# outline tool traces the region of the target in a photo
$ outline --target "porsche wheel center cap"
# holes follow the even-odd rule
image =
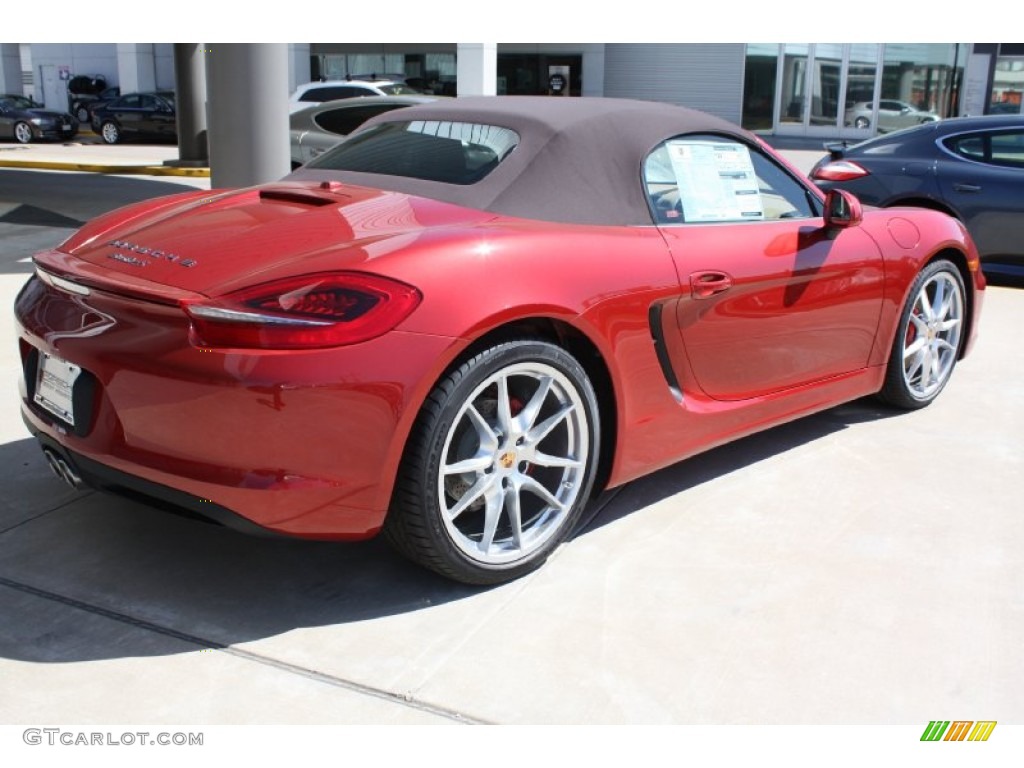
[[[508,469],[512,467],[516,460],[516,455],[514,451],[507,451],[499,457],[498,462],[504,469]]]

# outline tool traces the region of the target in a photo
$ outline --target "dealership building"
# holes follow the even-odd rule
[[[1024,89],[1024,44],[974,43],[881,44],[775,43],[589,44],[315,44],[289,44],[287,61],[289,88],[310,80],[368,76],[399,76],[436,93],[622,97],[670,102],[706,111],[761,133],[785,136],[857,138],[873,134],[880,110],[905,107],[937,116],[1021,112]],[[76,75],[100,76],[123,93],[176,88],[172,44],[32,44],[0,43],[0,80],[4,93],[24,93],[52,108],[68,108],[67,82]]]

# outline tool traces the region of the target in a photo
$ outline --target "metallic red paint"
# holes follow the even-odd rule
[[[899,211],[925,235],[913,248],[902,248],[885,230],[892,212],[866,211],[862,224],[836,232],[819,218],[754,224],[622,228],[549,224],[508,218],[410,196],[346,186],[325,190],[314,184],[289,183],[233,193],[199,193],[141,205],[93,222],[57,250],[36,256],[39,267],[92,288],[90,296],[75,296],[34,279],[15,306],[24,356],[30,346],[76,362],[99,379],[94,428],[78,438],[29,401],[22,381],[23,411],[32,428],[99,462],[217,503],[269,529],[301,536],[355,539],[375,534],[384,520],[404,447],[420,407],[437,381],[473,343],[492,332],[539,318],[573,329],[595,348],[611,380],[616,441],[609,485],[616,485],[740,436],[879,390],[902,304],[915,274],[935,255],[950,254],[961,261],[969,278],[971,337],[976,333],[983,277],[966,266],[977,254],[962,229],[946,216],[928,211]],[[277,351],[198,348],[189,343],[189,320],[181,304],[213,298],[257,282],[337,269],[358,270],[400,280],[419,289],[423,302],[398,328],[372,341],[333,349]],[[660,329],[683,399],[673,396],[652,342],[651,306],[661,306]],[[694,273],[726,276],[729,290],[705,296],[690,284]],[[130,252],[146,266],[112,259],[114,240],[141,248]]]

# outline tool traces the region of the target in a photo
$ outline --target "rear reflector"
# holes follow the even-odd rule
[[[845,160],[837,160],[825,164],[815,169],[812,173],[812,179],[826,181],[846,181],[870,175],[868,171],[853,161]]]
[[[276,349],[317,348],[347,345],[369,340],[391,330],[404,320],[419,304],[422,295],[415,288],[391,279],[363,273],[332,273],[308,275],[258,285],[214,300],[187,304],[183,307],[192,322],[190,339],[195,346],[207,348],[253,348]]]

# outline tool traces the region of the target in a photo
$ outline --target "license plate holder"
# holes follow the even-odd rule
[[[81,367],[49,353],[40,352],[34,397],[34,402],[70,425],[74,427],[73,387],[82,371]]]

